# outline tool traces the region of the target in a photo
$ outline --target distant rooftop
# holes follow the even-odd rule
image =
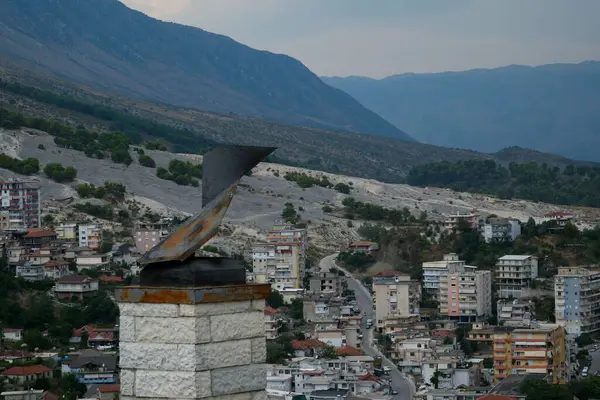
[[[509,396],[523,396],[520,389],[523,383],[530,380],[542,380],[546,379],[546,374],[525,374],[521,375],[517,374],[511,374],[497,384],[490,392],[490,394],[495,394]]]

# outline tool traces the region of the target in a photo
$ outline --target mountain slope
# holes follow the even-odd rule
[[[298,61],[288,56],[255,50],[225,37],[187,26],[160,21],[128,8],[117,0],[2,0],[0,4],[0,57],[77,82],[122,95],[133,96],[176,105],[225,113],[231,112],[277,120],[293,124],[374,134],[411,141],[412,138],[341,91],[328,86]]]
[[[407,74],[393,76],[379,80],[359,77],[337,78],[322,78],[327,83],[345,91],[376,112],[393,123],[399,124],[417,139],[425,143],[493,152],[505,147],[518,146],[561,155],[571,158],[600,161],[600,155],[596,149],[600,146],[600,62],[585,62],[578,64],[553,64],[536,67],[512,66],[488,70],[477,70],[432,74]]]

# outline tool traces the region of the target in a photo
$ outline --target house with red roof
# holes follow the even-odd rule
[[[64,260],[50,260],[44,264],[43,267],[45,275],[47,278],[55,280],[60,279],[61,277],[69,275],[70,271],[69,270],[69,263]]]
[[[57,235],[55,231],[47,228],[32,228],[27,230],[26,234],[22,238],[22,245],[30,248],[34,248],[39,249],[48,245],[53,241],[57,240]]]
[[[275,340],[279,335],[279,330],[283,322],[281,317],[281,313],[276,309],[269,306],[265,306],[264,311],[264,317],[265,329],[267,340]]]
[[[44,365],[34,365],[30,366],[26,366],[14,367],[9,368],[2,372],[2,375],[8,379],[12,379],[16,380],[20,384],[24,383],[28,381],[33,381],[44,378],[50,378],[52,374],[52,370]]]
[[[74,329],[72,336],[70,339],[70,343],[81,343],[82,337],[85,333],[87,336],[87,347],[91,348],[114,347],[118,346],[118,328],[98,328],[90,325],[86,325],[78,329]]]
[[[568,222],[572,221],[574,217],[572,213],[559,211],[557,212],[550,212],[545,214],[544,217],[544,221],[551,221],[555,222],[558,227],[564,227]]]
[[[309,339],[305,340],[292,340],[292,346],[294,350],[294,357],[311,357],[315,356],[317,350],[327,346],[326,343],[316,339]]]
[[[101,400],[113,400],[116,394],[118,396],[120,392],[120,384],[104,384],[106,385],[101,385],[97,388],[97,392],[96,399]]]
[[[53,290],[56,297],[62,299],[69,299],[76,298],[80,300],[86,297],[92,297],[98,292],[98,280],[89,277],[84,275],[68,275],[59,278],[54,287]]]
[[[336,349],[336,352],[338,356],[361,356],[365,354],[364,352],[354,347],[348,346],[343,346]]]

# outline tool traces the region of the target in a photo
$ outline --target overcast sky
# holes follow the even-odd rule
[[[512,64],[535,65],[560,62],[577,62],[585,60],[600,60],[600,0],[121,0],[128,6],[160,19],[196,26],[209,31],[226,35],[251,47],[289,55],[298,59],[319,75],[359,75],[377,78],[404,72],[433,72],[494,67]]]

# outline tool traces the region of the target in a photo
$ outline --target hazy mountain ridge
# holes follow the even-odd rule
[[[5,0],[0,3],[0,13],[3,17],[0,26],[0,56],[8,60],[105,91],[187,107],[227,113],[231,112],[281,121],[293,124],[374,134],[408,140],[412,138],[343,92],[325,84],[300,62],[288,56],[253,49],[224,36],[215,34],[196,28],[160,21],[128,8],[116,0]]]
[[[588,61],[577,64],[552,64],[533,67],[514,65],[493,69],[477,69],[468,71],[420,74],[402,74],[379,79],[352,76],[347,78],[333,77],[322,77],[325,82],[345,91],[379,114],[396,124],[400,124],[418,140],[426,143],[491,152],[514,146],[524,147],[577,159],[600,161],[597,149],[600,144],[600,62]]]

